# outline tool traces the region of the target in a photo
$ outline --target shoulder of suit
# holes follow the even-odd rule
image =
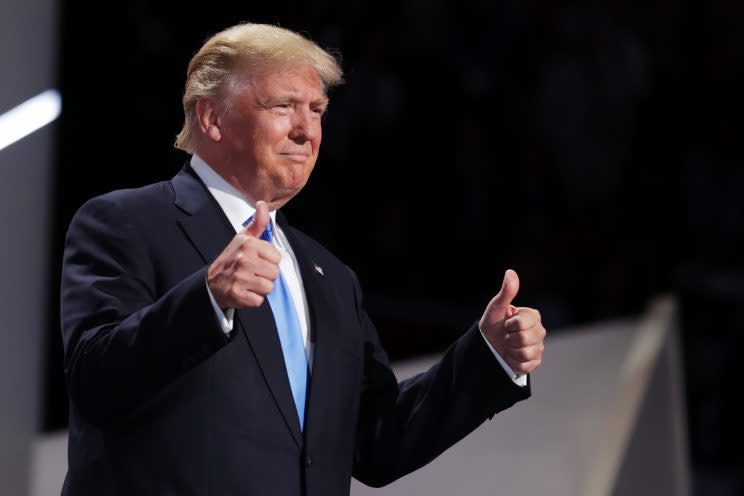
[[[154,221],[157,216],[168,211],[168,207],[173,204],[173,193],[172,188],[168,182],[164,181],[136,188],[132,188],[116,190],[91,198],[81,205],[72,218],[73,223],[80,219],[91,217],[110,220],[119,219],[132,221],[138,218],[143,222],[147,219]]]
[[[115,190],[100,195],[87,200],[82,207],[98,204],[113,204],[122,208],[152,208],[153,203],[165,202],[172,203],[173,195],[173,189],[168,181],[162,181],[135,188],[130,188]]]

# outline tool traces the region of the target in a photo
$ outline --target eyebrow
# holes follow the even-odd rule
[[[270,97],[263,99],[257,99],[259,104],[264,107],[270,107],[277,104],[286,103],[298,103],[302,101],[302,98],[294,94],[288,94],[274,97]],[[324,108],[328,106],[329,101],[328,97],[322,95],[322,97],[315,99],[310,102],[311,105],[319,105]]]

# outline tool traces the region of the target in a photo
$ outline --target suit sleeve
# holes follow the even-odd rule
[[[61,320],[64,349],[65,375],[70,396],[85,420],[101,427],[112,427],[124,423],[143,406],[154,394],[225,344],[228,339],[220,329],[212,309],[205,282],[205,268],[198,270],[159,296],[156,290],[154,261],[140,235],[119,206],[113,200],[98,198],[87,202],[73,217],[66,239],[61,279]]]
[[[520,387],[511,381],[486,345],[476,323],[462,336],[447,349],[440,361],[425,372],[398,384],[392,371],[386,354],[382,348],[376,331],[361,303],[361,293],[357,279],[353,275],[358,314],[365,338],[364,351],[364,372],[353,470],[353,474],[360,482],[375,487],[386,485],[428,463],[495,414],[530,396],[530,387]]]

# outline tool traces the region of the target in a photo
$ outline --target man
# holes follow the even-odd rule
[[[315,165],[321,141],[321,117],[327,105],[326,89],[341,82],[341,71],[333,57],[308,40],[286,29],[243,23],[210,38],[190,62],[184,101],[186,121],[176,145],[194,156],[174,179],[132,190],[112,192],[85,203],[71,222],[65,247],[61,301],[66,376],[70,397],[69,469],[63,495],[347,495],[352,475],[368,485],[384,485],[422,466],[498,412],[529,396],[526,375],[541,363],[545,331],[536,310],[511,306],[518,289],[517,274],[507,270],[500,293],[490,302],[480,320],[446,351],[441,361],[424,374],[398,384],[363,305],[360,288],[354,273],[315,241],[289,225],[278,210],[303,188]]]

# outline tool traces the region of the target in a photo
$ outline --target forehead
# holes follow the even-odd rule
[[[248,86],[258,98],[289,96],[312,101],[323,101],[327,99],[317,72],[313,67],[276,67],[251,77]]]

